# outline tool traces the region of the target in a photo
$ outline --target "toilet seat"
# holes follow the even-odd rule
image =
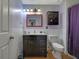
[[[52,43],[53,47],[56,51],[63,52],[64,50],[64,46],[58,43]]]

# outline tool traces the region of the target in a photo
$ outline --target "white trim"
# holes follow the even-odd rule
[[[76,57],[71,55],[67,52],[64,54],[66,54],[72,58],[74,59],[78,59]]]
[[[9,34],[9,32],[1,32],[0,35],[3,34]]]

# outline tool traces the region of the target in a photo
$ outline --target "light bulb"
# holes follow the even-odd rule
[[[31,10],[27,9],[27,13],[28,12]]]
[[[42,11],[40,10],[42,9],[38,9],[38,12]]]
[[[33,9],[30,9],[31,12],[33,12]]]
[[[23,12],[26,12],[25,8],[24,10],[23,8]]]

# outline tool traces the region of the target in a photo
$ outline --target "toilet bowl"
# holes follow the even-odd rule
[[[64,46],[58,43],[52,43],[53,51],[52,53],[56,59],[62,59],[62,55],[61,55],[64,51]]]
[[[64,52],[64,46],[58,43],[52,43],[53,49],[59,52]]]

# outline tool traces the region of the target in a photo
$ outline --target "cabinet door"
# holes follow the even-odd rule
[[[45,35],[24,35],[23,38],[23,46],[24,50],[23,48],[24,52],[23,50],[24,56],[25,57],[31,56],[30,57],[38,56],[36,57],[41,56],[47,56],[47,36]]]
[[[8,17],[9,17],[8,13],[9,15],[8,10],[9,10],[8,5],[8,0],[2,0],[2,15],[1,13],[2,17],[1,24],[2,22],[1,26],[2,24],[2,32],[8,32],[8,31],[9,23],[8,25],[9,22]]]
[[[10,43],[9,38],[9,34],[7,33],[0,33],[0,59],[9,59],[10,54],[9,53],[9,41]]]
[[[9,50],[8,44],[0,48],[0,53],[1,51],[0,56],[1,54],[1,59],[9,59],[9,53],[8,48]]]

